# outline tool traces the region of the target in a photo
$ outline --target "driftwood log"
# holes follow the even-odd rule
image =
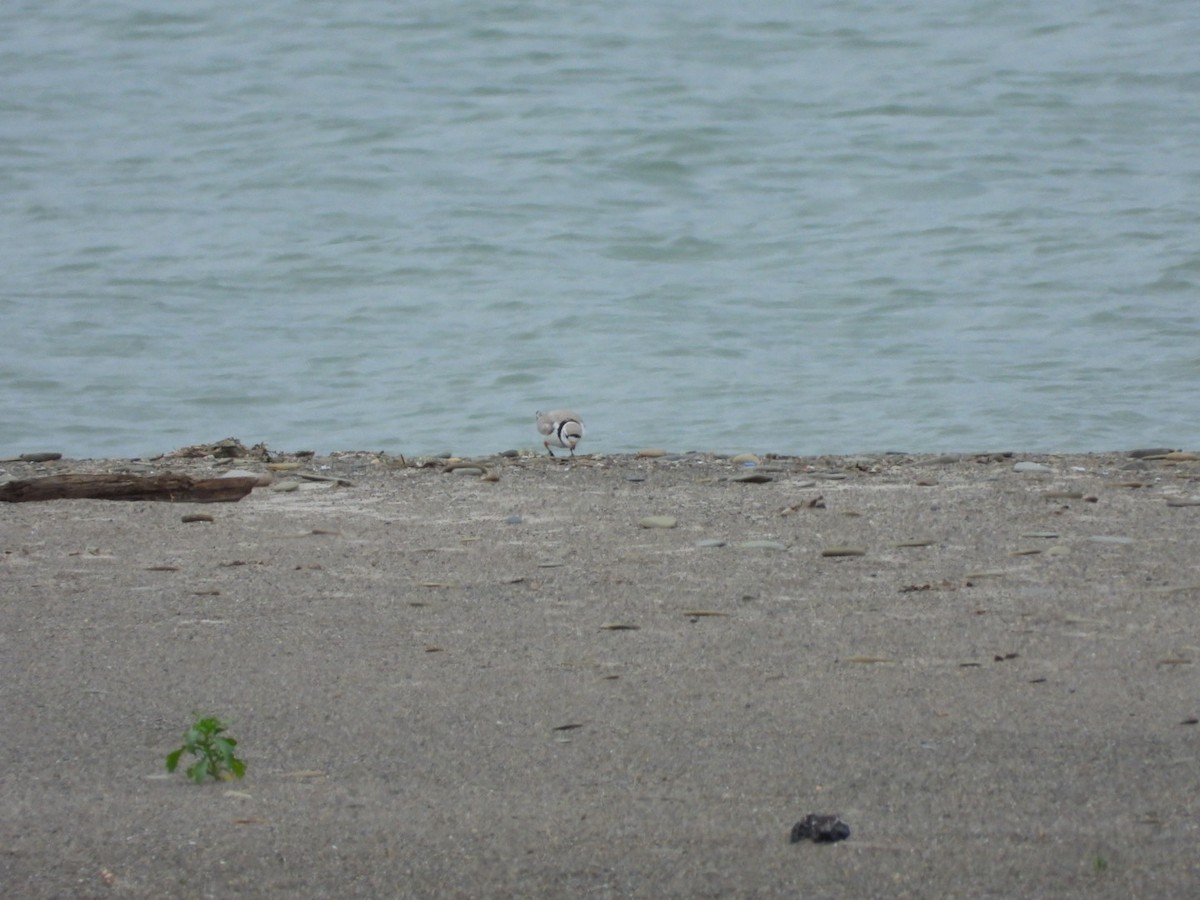
[[[28,480],[13,480],[0,485],[0,502],[23,502],[65,499],[90,499],[189,502],[234,502],[247,495],[258,481],[253,477],[194,479],[187,475],[167,473],[146,476],[115,473],[111,474],[63,474]]]

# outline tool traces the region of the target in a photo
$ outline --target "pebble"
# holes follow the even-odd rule
[[[929,460],[926,464],[931,465],[947,465],[957,463],[963,459],[962,454],[945,454]]]
[[[212,523],[215,518],[211,515],[203,513],[199,513],[197,514],[189,514],[181,516],[181,523]]]
[[[643,528],[674,528],[677,524],[677,518],[667,515],[646,516],[639,520],[638,525]]]
[[[731,463],[739,465],[748,463],[753,464],[758,464],[760,460],[756,455],[749,453],[742,453],[732,457],[730,460]]]
[[[836,815],[824,815],[810,814],[793,825],[790,836],[790,843],[797,843],[805,839],[821,844],[838,842],[849,837],[850,829],[848,825]]]
[[[503,520],[504,524],[511,525],[517,525],[523,523],[523,518],[519,515],[510,515]]]
[[[1013,469],[1015,472],[1026,473],[1044,473],[1053,471],[1050,467],[1040,463],[1029,461],[1023,461],[1014,464]]]
[[[1175,451],[1164,454],[1163,459],[1167,461],[1200,461],[1200,454],[1182,451]]]
[[[699,548],[709,548],[722,547],[726,545],[726,541],[719,539],[711,538],[713,539],[704,539],[696,542],[696,546]]]
[[[484,469],[477,466],[456,466],[449,470],[455,475],[462,476],[480,476],[484,475]]]
[[[270,485],[274,480],[274,476],[269,472],[256,472],[244,469],[232,469],[220,475],[220,478],[251,478],[255,479],[255,485],[262,487]]]
[[[1107,535],[1096,535],[1088,538],[1089,541],[1097,543],[1122,545],[1135,543],[1133,539],[1125,536]]]
[[[752,540],[739,543],[736,546],[740,549],[760,549],[776,551],[783,551],[787,549],[787,545],[775,541],[767,540]]]
[[[821,554],[824,557],[842,557],[863,556],[866,552],[865,548],[845,546],[833,546],[822,549]]]
[[[734,481],[740,483],[749,483],[758,484],[771,482],[774,479],[769,475],[761,473],[754,473],[735,478]]]
[[[279,482],[271,485],[271,490],[278,492],[293,492],[299,490],[299,482],[295,481],[287,481],[285,482]]]
[[[21,454],[18,458],[19,461],[28,462],[44,462],[60,460],[64,454],[57,452],[34,452]]]
[[[637,451],[635,456],[642,458],[657,458],[665,456],[668,452],[662,448],[645,448]]]

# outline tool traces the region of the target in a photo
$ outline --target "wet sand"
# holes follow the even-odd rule
[[[193,504],[75,500],[0,505],[0,691],[7,722],[0,736],[0,880],[10,897],[434,896],[691,897],[1190,896],[1200,884],[1200,504],[1200,459],[1112,455],[766,458],[749,467],[707,454],[559,459],[530,455],[479,461],[490,478],[366,453],[275,460],[296,465],[238,503]],[[197,711],[225,718],[249,769],[243,781],[196,786],[162,766]],[[153,461],[0,462],[0,478],[125,469],[210,475],[235,467],[266,472],[262,460],[164,459]],[[793,824],[809,813],[838,813],[852,832],[838,844],[788,843]],[[674,517],[675,527],[640,527],[647,516]]]

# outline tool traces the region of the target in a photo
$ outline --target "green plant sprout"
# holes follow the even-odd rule
[[[215,717],[198,718],[185,734],[183,745],[168,754],[165,761],[167,771],[173,773],[176,769],[183,753],[187,752],[199,758],[185,770],[189,778],[197,784],[202,783],[208,775],[217,780],[228,780],[244,777],[246,764],[233,754],[238,741],[222,734],[226,731],[226,724]]]

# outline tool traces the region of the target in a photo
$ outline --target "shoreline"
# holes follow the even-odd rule
[[[866,453],[800,455],[755,452],[673,451],[657,446],[624,453],[578,452],[573,458],[561,451],[553,457],[536,448],[509,449],[479,456],[457,456],[449,452],[417,456],[388,451],[344,450],[321,455],[310,451],[276,451],[261,443],[249,447],[233,438],[211,444],[194,445],[146,457],[71,457],[59,452],[31,452],[0,457],[0,478],[32,477],[67,470],[90,473],[143,470],[159,472],[171,468],[182,471],[219,470],[230,466],[279,472],[372,466],[390,470],[411,468],[451,470],[462,466],[497,467],[528,464],[541,458],[560,465],[601,466],[634,465],[656,461],[662,464],[690,463],[716,465],[727,463],[747,469],[765,465],[795,470],[914,466],[950,466],[967,461],[982,464],[1027,462],[1065,466],[1095,466],[1136,468],[1157,463],[1168,467],[1200,461],[1200,453],[1178,448],[1144,448],[1130,450],[1071,452],[973,451],[941,453],[913,453],[897,451]]]
[[[24,896],[436,895],[748,896],[1184,895],[1196,882],[1194,801],[1200,781],[1195,673],[1200,650],[1200,457],[1144,458],[1122,453],[738,457],[710,454],[545,456],[542,452],[458,460],[350,452],[312,458],[273,452],[269,456],[0,462],[0,478],[123,469],[217,475],[240,469],[272,479],[235,504],[84,500],[0,504],[0,634],[5,636],[1,695],[15,723],[0,738],[1,878]],[[249,769],[242,782],[196,786],[162,768],[195,711],[226,719]],[[851,835],[835,845],[789,844],[792,827],[809,814],[841,816]]]

